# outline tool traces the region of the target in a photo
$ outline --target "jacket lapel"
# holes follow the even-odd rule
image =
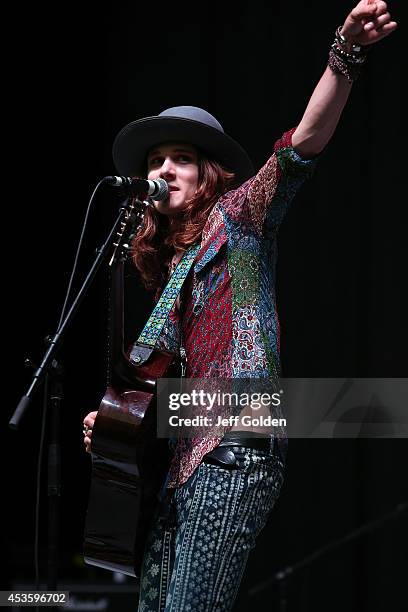
[[[222,246],[228,239],[228,237],[222,213],[218,205],[216,205],[211,212],[203,231],[202,239],[199,251],[196,258],[194,268],[195,273],[199,273],[215,256],[219,251]]]

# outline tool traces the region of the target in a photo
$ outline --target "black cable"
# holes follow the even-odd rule
[[[97,191],[101,185],[106,181],[106,177],[99,181],[94,190],[89,201],[84,220],[83,222],[81,234],[78,243],[74,260],[74,262],[63,305],[59,321],[57,328],[57,333],[60,328],[63,321],[68,304],[69,297],[71,293],[72,287],[73,282],[77,268],[79,257],[83,242],[83,240],[87,226],[89,216],[93,202],[94,197]]]

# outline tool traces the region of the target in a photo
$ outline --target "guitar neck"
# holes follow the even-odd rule
[[[109,356],[108,375],[108,380],[111,381],[114,375],[116,365],[126,360],[124,348],[124,262],[119,258],[116,262],[115,260],[110,268],[110,282],[109,305],[108,328],[108,352]]]

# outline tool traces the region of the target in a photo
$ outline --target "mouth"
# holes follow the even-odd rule
[[[169,185],[169,190],[170,192],[174,191],[178,191],[179,189],[179,188],[175,186]]]

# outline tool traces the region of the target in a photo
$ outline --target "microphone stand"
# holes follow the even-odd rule
[[[52,372],[46,374],[47,383],[46,388],[50,385],[49,403],[51,408],[50,413],[50,427],[48,453],[48,484],[47,488],[48,500],[48,573],[47,589],[53,591],[57,589],[58,545],[59,523],[59,512],[61,488],[61,451],[60,436],[61,404],[63,397],[61,375],[61,370],[59,365],[54,358],[52,365]]]
[[[132,207],[127,198],[120,206],[120,211],[107,238],[101,248],[98,249],[96,258],[68,312],[60,327],[53,337],[48,340],[49,347],[40,365],[33,375],[33,380],[26,394],[22,396],[9,422],[9,428],[17,430],[23,417],[30,405],[33,397],[41,382],[45,379],[45,401],[51,406],[50,429],[48,452],[48,506],[49,510],[48,523],[48,570],[47,589],[56,591],[57,585],[59,511],[59,500],[61,488],[60,477],[60,423],[61,401],[63,396],[61,374],[61,369],[55,357],[66,331],[88,290],[99,268],[108,255],[109,250],[113,246],[117,249],[123,234],[126,223],[125,216]]]
[[[277,583],[279,591],[279,603],[278,608],[279,612],[286,612],[287,608],[287,593],[289,578],[298,571],[308,566],[324,555],[356,539],[369,532],[373,531],[381,526],[386,522],[397,517],[408,510],[408,500],[400,503],[390,512],[372,521],[368,522],[339,539],[332,541],[318,549],[301,560],[276,572],[273,576],[261,582],[249,589],[248,596],[250,598],[269,588],[274,584]]]

